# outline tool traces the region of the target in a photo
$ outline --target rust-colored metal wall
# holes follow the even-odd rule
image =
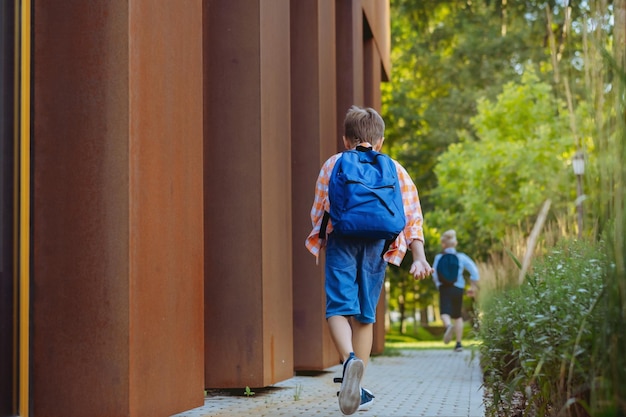
[[[304,240],[311,229],[310,212],[316,180],[321,165],[328,157],[336,152],[336,128],[337,124],[336,105],[335,9],[333,3],[325,0],[291,0],[291,70],[292,124],[291,128],[292,146],[292,177],[294,265],[293,269],[294,291],[293,299],[294,317],[294,352],[295,368],[305,370],[322,370],[338,363],[339,357],[331,338],[325,319],[324,261],[324,256],[320,256],[320,265],[315,265],[315,258],[304,248]]]
[[[202,366],[204,349],[203,327],[204,239],[202,229],[204,214],[201,196],[203,188],[202,55],[202,0],[131,0],[129,22],[130,33],[129,98],[130,105],[129,160],[130,228],[130,363],[130,407],[139,415],[151,417],[203,404],[204,390]]]
[[[292,262],[290,106],[289,85],[289,1],[204,0],[204,38],[205,204],[205,331],[206,337],[205,378],[207,387],[257,387],[270,385],[293,376]]]
[[[337,84],[337,125],[336,136],[337,151],[343,150],[343,123],[346,113],[350,106],[354,104],[364,106],[363,53],[363,11],[360,0],[336,0],[336,38]]]
[[[363,9],[364,15],[367,20],[371,32],[373,36],[372,41],[379,57],[377,64],[383,69],[380,81],[388,81],[391,73],[391,64],[390,53],[391,49],[390,26],[390,4],[388,0],[360,0]],[[379,89],[380,91],[380,85],[378,84]]]
[[[380,45],[386,33],[378,2],[367,0],[152,0],[68,1],[34,0],[33,196],[33,265],[32,412],[35,417],[112,416],[167,416],[202,404],[202,387],[262,387],[292,377],[294,369],[324,369],[338,361],[324,318],[323,258],[318,267],[302,243],[310,227],[308,215],[316,176],[324,159],[341,149],[342,119],[351,103],[380,108],[379,82],[388,75],[387,54]],[[375,39],[364,39],[363,17]],[[377,345],[384,333],[377,327]]]
[[[32,415],[37,417],[132,416],[167,416],[202,404],[203,398],[203,246],[202,169],[202,95],[201,6],[200,0],[62,1],[34,0],[33,195],[33,262]]]

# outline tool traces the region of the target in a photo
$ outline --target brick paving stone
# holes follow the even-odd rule
[[[376,398],[371,410],[355,412],[355,417],[484,417],[485,413],[483,404],[482,375],[477,354],[466,348],[462,353],[449,350],[404,351],[398,356],[374,356],[366,370],[362,385],[372,391]],[[341,364],[311,376],[298,375],[262,390],[255,390],[255,395],[250,397],[214,390],[206,397],[204,406],[178,414],[171,417],[288,416],[334,417],[343,415],[339,410],[336,394],[340,384],[333,383],[333,377],[341,376]]]

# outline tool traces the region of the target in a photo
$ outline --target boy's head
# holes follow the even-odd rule
[[[442,246],[444,249],[454,247],[457,245],[457,241],[456,234],[455,230],[449,230],[445,232],[444,232],[441,237],[441,242]]]
[[[363,142],[368,142],[375,148],[382,146],[382,142],[384,135],[385,124],[381,116],[373,108],[363,108],[353,105],[347,112],[344,122],[344,140],[347,141],[350,147],[354,147]]]

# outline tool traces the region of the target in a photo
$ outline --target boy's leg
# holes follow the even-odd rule
[[[354,352],[352,339],[353,335],[353,330],[347,317],[343,316],[331,316],[327,320],[333,341],[343,360],[343,370],[340,389],[338,395],[339,408],[343,414],[350,415],[356,412],[361,402],[361,389],[360,385],[364,370],[365,364]]]
[[[373,341],[373,323],[362,323],[355,319],[352,319],[352,340],[355,354],[363,361],[365,367],[367,366],[370,357]]]
[[[444,336],[443,338],[444,344],[448,344],[451,341],[454,330],[454,325],[452,324],[452,320],[450,314],[447,314],[443,313],[445,314],[440,314],[444,327]]]
[[[440,314],[444,327],[451,325],[451,318],[449,314]]]
[[[444,333],[443,340],[446,345],[451,341],[454,329],[452,323],[451,314],[453,310],[452,305],[452,299],[450,293],[450,288],[446,287],[440,287],[439,290],[440,312],[440,316],[444,326]]]
[[[327,319],[332,339],[343,361],[347,359],[350,353],[354,352],[356,356],[362,360],[366,366],[370,357],[373,340],[373,323],[362,323],[355,319],[349,321],[347,317],[343,316],[334,316]]]
[[[454,321],[456,340],[457,343],[461,343],[463,334],[463,319],[464,318],[460,317],[456,319]]]
[[[334,343],[343,361],[344,361],[348,358],[350,353],[354,351],[352,339],[353,331],[347,317],[343,316],[332,316],[327,319],[331,336]]]

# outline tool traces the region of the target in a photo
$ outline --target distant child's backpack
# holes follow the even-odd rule
[[[456,282],[458,277],[459,269],[459,259],[457,255],[453,253],[443,253],[439,260],[437,264],[436,270],[438,279],[442,286],[453,286]]]
[[[357,149],[345,151],[335,164],[329,183],[330,213],[324,217],[330,217],[333,227],[333,233],[343,236],[376,239],[394,240],[404,228],[406,223],[402,197],[396,166],[390,157],[366,147],[357,147]]]

